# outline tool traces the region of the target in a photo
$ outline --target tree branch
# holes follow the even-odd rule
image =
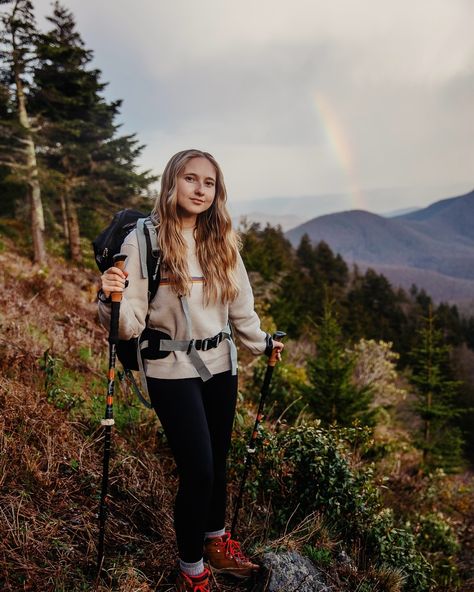
[[[28,166],[13,162],[0,160],[0,165],[15,169],[20,169],[27,170],[28,168]]]

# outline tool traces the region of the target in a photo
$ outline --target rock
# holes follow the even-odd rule
[[[260,571],[259,578],[255,588],[255,592],[331,592],[331,588],[325,583],[322,572],[307,558],[296,552],[290,551],[289,552],[277,553],[270,552],[264,554],[261,562],[263,567]]]
[[[351,567],[353,564],[351,559],[347,553],[343,550],[341,550],[338,555],[337,558],[338,562],[342,565]]]

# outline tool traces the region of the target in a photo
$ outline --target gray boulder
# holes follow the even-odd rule
[[[261,561],[262,565],[262,569],[260,570],[258,582],[254,588],[255,592],[331,592],[331,588],[325,583],[322,573],[309,559],[296,552],[289,551],[282,553],[265,553]]]

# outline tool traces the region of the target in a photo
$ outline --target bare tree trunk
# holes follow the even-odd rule
[[[36,158],[34,153],[34,145],[32,141],[31,146],[28,146],[28,151],[33,151],[33,156],[31,160],[32,164],[30,164],[30,159],[28,156],[28,190],[30,205],[31,224],[34,256],[34,261],[43,265],[46,261],[46,257],[44,233],[45,228],[40,186],[38,178],[38,171],[36,165]]]
[[[60,192],[60,197],[59,195],[61,211],[62,219],[63,231],[66,242],[69,243],[69,230],[67,217],[67,213],[66,202],[64,196],[62,192]]]
[[[24,152],[26,156],[26,182],[28,186],[28,195],[30,208],[32,239],[33,239],[34,261],[43,265],[46,261],[46,256],[44,234],[45,227],[44,222],[44,218],[35,148],[31,126],[26,107],[26,103],[23,86],[20,74],[20,67],[17,57],[17,50],[13,44],[14,69],[17,106],[17,110],[19,121],[25,131],[24,147]]]
[[[82,261],[82,254],[80,244],[80,232],[77,213],[77,210],[72,198],[72,193],[71,186],[66,180],[66,188],[64,195],[67,217],[68,237],[70,256],[73,261],[79,263]]]
[[[423,452],[423,458],[426,463],[430,457],[429,451],[431,440],[431,423],[429,419],[425,419],[424,424],[424,438],[425,446]],[[426,407],[430,413],[432,406],[432,394],[430,390],[426,397]]]
[[[431,438],[431,422],[430,417],[432,408],[433,394],[430,388],[426,395],[425,400],[426,408],[429,414],[424,423],[424,445],[423,458],[426,464],[431,456],[430,452]],[[428,319],[429,323],[428,346],[429,357],[428,364],[428,381],[431,386],[433,380],[433,370],[432,353],[434,348],[433,341],[433,314],[431,305],[429,305],[429,315]]]

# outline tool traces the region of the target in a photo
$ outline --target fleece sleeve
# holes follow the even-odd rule
[[[137,337],[141,334],[145,327],[146,316],[148,311],[148,280],[141,277],[141,271],[138,244],[135,231],[131,233],[122,246],[121,252],[127,255],[125,263],[125,268],[128,272],[128,285],[124,290],[120,308],[119,333],[119,338],[126,340]],[[110,327],[110,305],[99,301],[98,310],[100,322],[106,327]]]
[[[267,334],[260,327],[260,320],[254,309],[254,298],[248,275],[241,257],[239,253],[237,267],[237,279],[239,286],[239,294],[229,306],[229,319],[236,334],[239,338],[243,345],[255,355],[262,354],[265,352],[268,342]]]

